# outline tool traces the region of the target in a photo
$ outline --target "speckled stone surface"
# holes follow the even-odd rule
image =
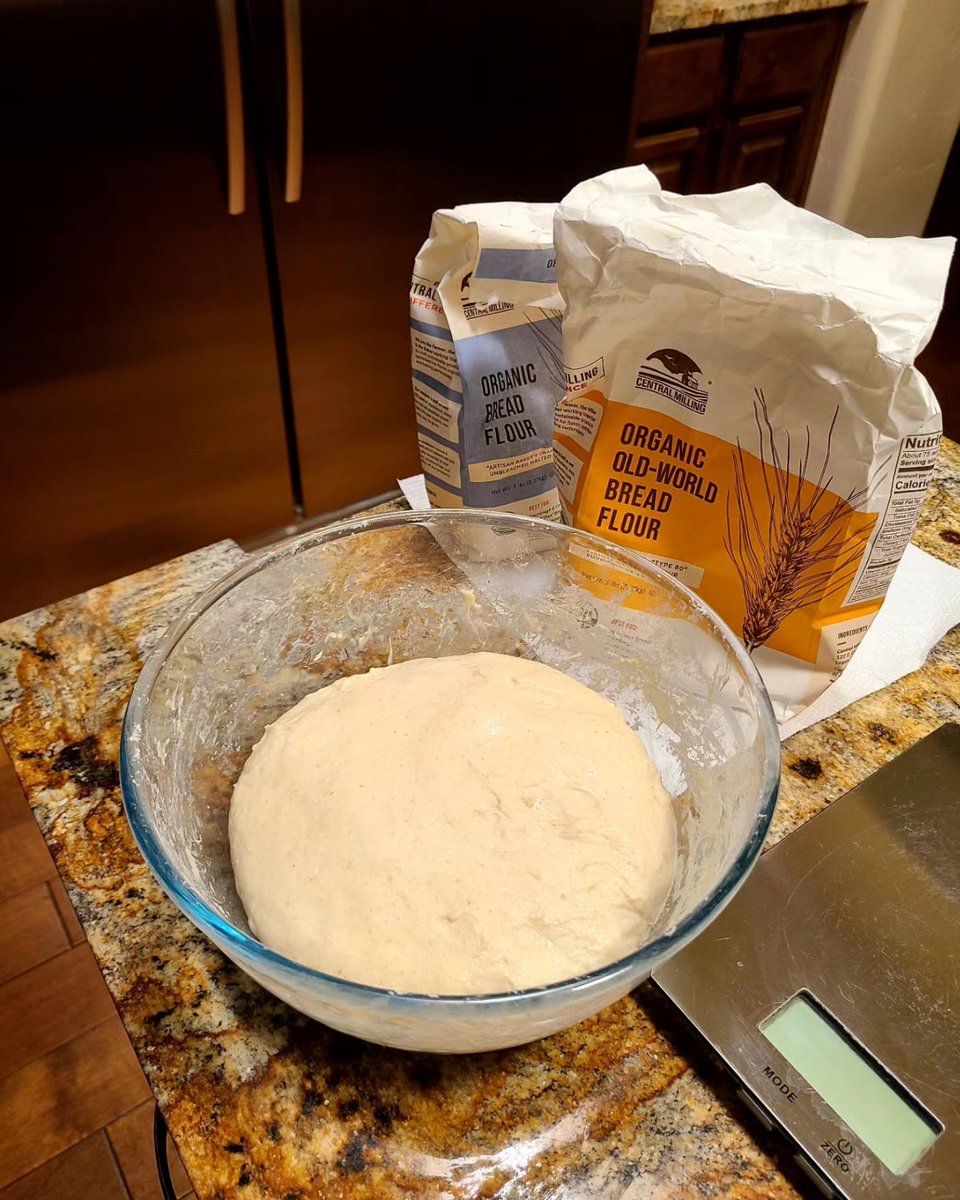
[[[864,3],[868,0],[654,0],[650,31],[652,35],[730,23],[761,19]]]
[[[786,1200],[811,1193],[777,1143],[740,1110],[730,1089],[663,1000],[648,986],[570,1031],[524,1048],[468,1058],[439,1058],[382,1050],[346,1038],[298,1016],[239,972],[167,900],[139,857],[122,812],[116,769],[121,716],[140,665],[166,624],[203,588],[244,557],[233,543],[222,544],[0,625],[0,731],[201,1200],[297,1200],[363,1197],[548,1198],[600,1197],[666,1200]],[[960,720],[960,635],[957,628],[936,645],[925,668],[791,739],[784,747],[783,792],[771,839],[777,840],[944,720]],[[915,541],[935,556],[960,566],[960,448],[948,443],[943,452]]]

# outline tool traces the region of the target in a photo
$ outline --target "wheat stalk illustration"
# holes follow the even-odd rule
[[[742,637],[749,652],[766,642],[790,614],[846,589],[854,578],[873,523],[849,531],[849,514],[867,498],[871,488],[854,488],[843,499],[828,492],[833,478],[827,475],[839,405],[832,416],[817,482],[803,495],[811,456],[811,431],[807,425],[804,452],[795,458],[790,432],[783,433],[779,447],[762,389],[756,388],[753,412],[758,433],[763,492],[755,498],[750,494],[744,451],[738,438],[733,456],[734,474],[733,502],[728,491],[724,545],[740,577],[745,604]]]
[[[543,316],[538,320],[527,315],[526,319],[538,345],[538,354],[548,377],[561,393],[566,390],[561,347],[561,316],[549,310],[539,309]]]

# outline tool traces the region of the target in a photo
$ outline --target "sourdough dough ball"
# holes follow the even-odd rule
[[[501,992],[556,982],[606,965],[643,945],[670,889],[677,857],[671,805],[643,745],[612,703],[552,667],[506,655],[479,653],[455,657],[413,660],[338,681],[308,696],[265,730],[236,783],[228,822],[237,888],[255,935],[275,951],[340,978],[399,991],[450,994]]]

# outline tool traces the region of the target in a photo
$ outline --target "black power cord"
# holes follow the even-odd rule
[[[163,1200],[177,1200],[176,1194],[170,1172],[169,1161],[167,1153],[167,1141],[168,1131],[159,1107],[155,1104],[154,1123],[154,1145],[159,1181]]]
[[[278,379],[286,446],[291,494],[295,517],[299,519],[305,516],[303,488],[284,309],[266,147],[267,139],[257,46],[252,12],[248,0],[240,0],[238,11],[238,33],[244,72],[243,89],[245,98],[244,115],[247,127],[259,207],[272,321],[275,341]]]

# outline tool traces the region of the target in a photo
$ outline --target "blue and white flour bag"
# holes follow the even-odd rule
[[[554,205],[504,202],[460,206],[435,212],[428,238],[416,258],[410,292],[412,379],[421,463],[432,507],[495,509],[556,520],[562,517],[553,457],[553,412],[565,389],[561,352],[561,302],[556,283],[553,243]]]

